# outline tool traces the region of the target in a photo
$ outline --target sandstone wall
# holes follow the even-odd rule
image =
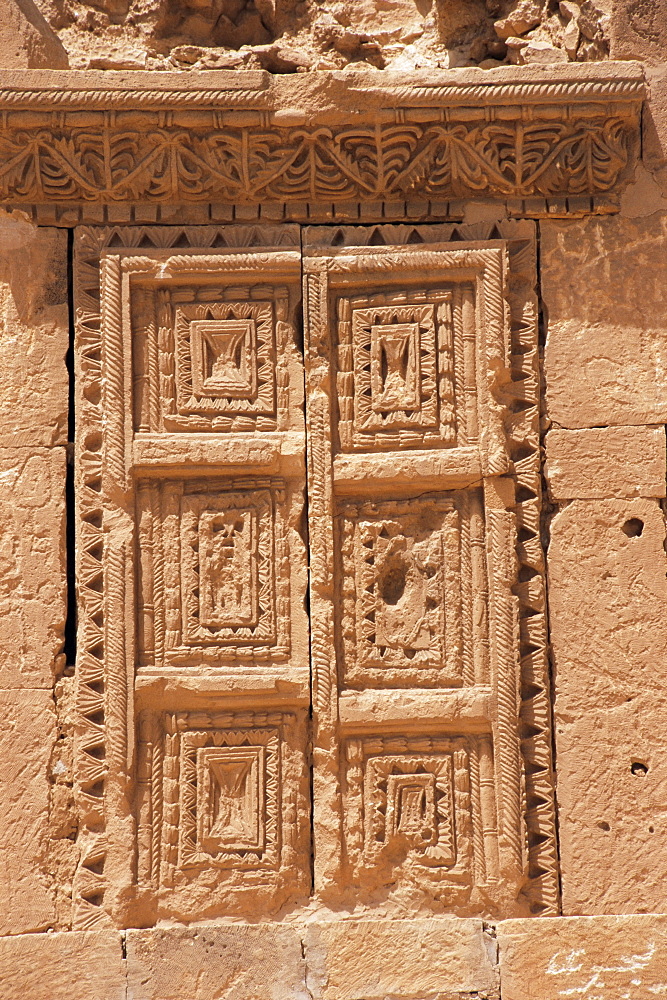
[[[65,649],[67,571],[65,499],[68,450],[69,243],[66,229],[35,227],[16,211],[0,220],[0,711],[0,998],[114,1000],[130,996],[146,1000],[248,1000],[289,997],[320,1000],[380,1000],[386,996],[544,1000],[575,995],[646,1000],[667,991],[667,762],[667,570],[665,518],[667,467],[667,6],[623,0],[446,4],[427,0],[320,4],[313,2],[206,3],[126,0],[38,0],[49,26],[29,20],[32,41],[15,49],[26,66],[64,64],[63,48],[72,67],[161,69],[258,68],[284,73],[366,66],[377,70],[479,65],[491,73],[498,64],[636,59],[644,63],[650,94],[642,118],[642,157],[617,214],[534,220],[539,264],[544,502],[541,528],[547,561],[562,917],[492,920],[415,915],[408,899],[398,934],[387,919],[336,920],[334,912],[302,910],[277,923],[72,931],[72,881],[78,859],[77,816],[72,797],[72,671]],[[508,225],[505,203],[467,202],[461,219],[485,234]]]

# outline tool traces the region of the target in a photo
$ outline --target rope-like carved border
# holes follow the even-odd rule
[[[165,89],[137,86],[115,88],[82,80],[82,74],[64,73],[61,86],[48,81],[41,87],[35,83],[35,71],[23,87],[14,72],[10,86],[4,85],[0,75],[0,110],[4,107],[109,109],[130,107],[179,109],[190,107],[231,107],[264,108],[292,106],[290,81],[272,80],[268,74],[238,72],[236,85],[230,85],[229,75],[221,79],[220,86],[178,86],[176,74],[165,75]],[[644,95],[644,81],[640,66],[632,63],[596,67],[598,75],[592,79],[580,72],[580,67],[568,67],[568,75],[549,79],[549,69],[544,80],[521,80],[522,71],[509,69],[504,73],[516,75],[517,79],[491,79],[483,70],[475,74],[479,79],[470,79],[472,72],[460,82],[425,81],[421,75],[415,74],[414,82],[392,85],[376,77],[367,79],[361,89],[358,74],[351,75],[350,92],[363,92],[366,98],[387,99],[410,106],[439,104],[476,106],[491,103],[531,101],[537,104],[551,102],[583,102],[591,100],[641,100]],[[316,90],[321,79],[327,80],[327,73],[319,73],[311,88]]]

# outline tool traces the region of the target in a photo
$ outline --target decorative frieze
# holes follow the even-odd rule
[[[178,74],[127,75],[113,88],[102,74],[69,72],[0,75],[0,201],[11,204],[190,205],[288,205],[333,203],[389,204],[475,198],[524,199],[616,195],[630,175],[638,147],[638,118],[644,91],[641,70],[632,63],[508,68],[489,74],[479,70],[403,74],[317,73],[295,79],[256,73],[199,74],[195,86]]]

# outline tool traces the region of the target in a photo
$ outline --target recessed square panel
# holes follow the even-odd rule
[[[275,866],[278,862],[278,801],[276,796],[279,773],[279,735],[276,729],[247,729],[242,731],[198,730],[185,732],[181,739],[180,769],[181,773],[181,795],[179,837],[179,862],[180,866],[199,865],[250,868],[260,866]]]
[[[139,492],[140,600],[139,667],[225,667],[247,665],[249,661],[274,665],[288,660],[292,647],[293,600],[291,591],[290,540],[286,526],[290,501],[284,479],[240,479],[211,478],[143,483]]]
[[[273,300],[259,301],[239,299],[235,301],[217,301],[208,289],[208,295],[200,294],[201,302],[180,302],[184,296],[177,291],[172,294],[177,355],[176,382],[178,413],[183,414],[247,414],[275,416],[275,310]],[[270,295],[272,290],[265,289],[265,294]]]
[[[257,384],[256,328],[254,318],[243,319],[197,320],[190,323],[190,341],[192,353],[192,374],[193,394],[199,397],[224,397],[250,399],[256,396]]]
[[[393,755],[370,757],[367,762],[365,783],[367,825],[366,852],[371,856],[388,847],[423,853],[425,860],[447,866],[455,865],[456,859],[455,828],[452,788],[452,754],[434,756]]]
[[[261,746],[245,747],[201,747],[197,752],[197,835],[201,850],[213,856],[225,851],[262,851],[265,841],[265,748]]]
[[[349,686],[456,686],[462,683],[464,622],[461,591],[469,586],[471,580],[460,581],[461,549],[467,551],[469,543],[462,530],[461,514],[453,497],[437,494],[414,500],[341,504],[343,578],[342,583],[342,628],[344,643],[344,682]]]
[[[451,291],[443,288],[421,292],[397,291],[367,295],[340,295],[337,301],[338,317],[338,392],[340,445],[343,451],[371,451],[380,448],[423,447],[452,447],[456,445],[454,322]]]

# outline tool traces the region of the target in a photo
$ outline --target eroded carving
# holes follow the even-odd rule
[[[345,665],[344,682],[354,686],[362,684],[400,686],[458,685],[462,683],[464,626],[462,616],[461,544],[468,544],[462,537],[459,511],[453,498],[438,495],[417,500],[349,505],[342,507]]]
[[[495,804],[492,792],[493,762],[490,740],[486,737],[439,736],[427,734],[413,737],[372,735],[346,741],[345,840],[353,874],[365,889],[389,877],[421,886],[426,891],[445,892],[449,906],[464,905],[475,888],[498,879],[498,852]]]
[[[167,913],[244,912],[260,898],[265,905],[302,893],[307,884],[308,812],[304,719],[288,712],[180,712],[160,716],[145,712],[141,719],[139,752],[144,779],[138,791],[140,882],[161,891],[156,904]]]
[[[214,480],[169,481],[160,483],[145,482],[139,489],[141,535],[140,546],[143,585],[141,601],[144,625],[139,661],[148,666],[232,663],[240,659],[286,659],[290,650],[290,587],[289,556],[285,524],[285,494],[283,481],[241,480],[222,482]]]

